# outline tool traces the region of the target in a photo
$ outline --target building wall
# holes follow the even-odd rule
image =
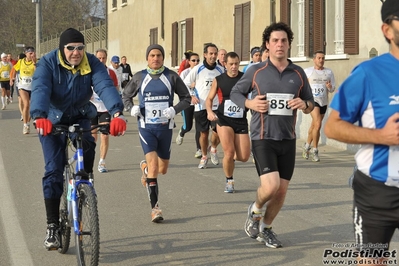
[[[234,5],[251,2],[251,26],[250,43],[251,47],[260,45],[262,33],[266,26],[270,24],[270,0],[164,0],[164,38],[161,38],[162,29],[161,12],[161,0],[127,0],[127,6],[121,7],[122,0],[117,0],[117,8],[112,10],[112,1],[108,1],[108,47],[110,58],[114,55],[126,55],[134,71],[140,70],[146,67],[145,51],[150,42],[149,34],[151,28],[158,28],[158,41],[165,49],[165,66],[171,66],[171,26],[173,22],[178,22],[192,17],[194,21],[194,51],[202,55],[202,48],[204,43],[213,42],[219,47],[231,51],[234,47]],[[359,55],[343,55],[339,56],[326,54],[325,66],[333,70],[338,87],[357,64],[368,59],[370,50],[374,48],[381,54],[387,52],[389,48],[381,32],[381,20],[380,16],[381,2],[376,0],[370,0],[370,4],[360,4],[359,21]],[[304,115],[298,111],[297,126],[297,138],[306,139],[311,120],[310,115]],[[344,144],[326,138],[322,131],[320,143],[331,145],[344,149],[357,150],[357,146]],[[291,58],[296,63],[304,68],[314,65],[311,58],[299,59]],[[279,22],[280,1],[276,0],[276,17]],[[333,30],[334,25],[327,24],[327,30]],[[297,25],[292,25],[295,39]],[[242,62],[243,67],[249,62]]]

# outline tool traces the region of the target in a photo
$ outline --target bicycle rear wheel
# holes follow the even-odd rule
[[[58,250],[59,253],[64,254],[68,251],[70,242],[71,232],[71,225],[69,224],[68,217],[68,202],[67,198],[68,188],[68,181],[70,177],[70,170],[68,166],[65,167],[64,176],[64,184],[63,193],[61,197],[60,210],[60,221],[61,241],[61,245],[62,245]]]
[[[77,201],[78,210],[79,236],[77,233],[75,239],[77,251],[77,257],[78,265],[87,266],[89,265],[92,266],[98,265],[99,257],[99,222],[97,206],[97,200],[93,188],[87,184],[83,183],[78,186],[77,190],[78,202]]]

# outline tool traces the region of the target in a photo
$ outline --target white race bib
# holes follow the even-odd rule
[[[23,85],[30,85],[32,82],[32,77],[20,77],[20,84]]]
[[[168,108],[169,106],[168,102],[146,102],[145,105],[145,123],[152,124],[160,124],[167,123],[168,119],[164,116],[163,117],[162,111]]]
[[[1,78],[7,79],[11,76],[10,75],[9,71],[4,71],[2,72],[1,73]]]
[[[324,98],[326,93],[326,89],[324,85],[322,84],[313,84],[311,85],[312,91],[314,98]]]
[[[288,105],[288,101],[294,98],[294,94],[278,93],[267,93],[266,97],[269,103],[269,107],[268,112],[269,115],[292,116],[293,115],[293,111]]]
[[[226,117],[235,118],[243,118],[244,113],[244,109],[239,107],[234,103],[230,100],[225,100],[224,105],[224,114]]]

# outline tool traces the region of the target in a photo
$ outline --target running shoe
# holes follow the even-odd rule
[[[11,98],[7,97],[6,104],[9,105],[10,103],[10,99]]]
[[[153,208],[151,214],[151,219],[152,219],[151,221],[155,223],[157,223],[163,220],[163,218],[161,208],[160,210],[158,206],[157,206]]]
[[[318,154],[318,149],[313,149],[312,154],[312,161],[317,162],[321,161],[320,160]]]
[[[6,106],[4,104],[2,107],[2,110],[5,110],[6,108]]]
[[[276,238],[277,236],[273,231],[271,227],[269,228],[264,228],[264,230],[258,234],[257,239],[260,242],[264,242],[267,247],[274,248],[280,248],[282,247],[282,243]]]
[[[14,102],[13,101],[13,97],[10,97],[10,103]]]
[[[244,228],[245,231],[248,236],[254,239],[256,239],[259,233],[259,225],[260,221],[262,218],[262,213],[260,212],[252,212],[252,207],[255,202],[251,203],[248,208],[248,213]]]
[[[203,169],[207,168],[208,158],[204,156],[201,158],[200,164],[198,166],[199,169]]]
[[[147,162],[144,160],[143,159],[140,163],[140,167],[142,171],[142,173],[141,182],[144,187],[147,187],[147,175],[146,171],[149,171],[145,168],[147,168]]]
[[[218,165],[219,164],[219,160],[217,152],[217,150],[214,151],[216,152],[212,152],[211,150],[211,146],[209,146],[208,150],[210,154],[211,160],[211,161],[214,165]]]
[[[309,153],[311,148],[309,145],[309,148],[306,148],[305,144],[306,145],[305,143],[302,147],[303,151],[302,155],[304,159],[308,160],[309,158]]]
[[[60,233],[59,226],[53,223],[47,225],[46,237],[44,241],[44,247],[48,250],[56,250],[61,247],[61,238]]]
[[[98,170],[100,173],[104,173],[108,172],[107,167],[106,169],[105,163],[99,163],[98,166]]]
[[[30,126],[28,125],[24,126],[23,127],[23,134],[29,134],[30,132]]]
[[[232,179],[226,179],[226,183],[224,192],[229,193],[233,193],[235,192],[234,187],[234,180]]]
[[[195,158],[199,158],[197,159],[202,158],[202,153],[201,149],[198,149],[195,154]]]
[[[20,121],[23,121],[23,118],[21,114]]]
[[[181,134],[181,129],[180,129],[177,137],[176,138],[176,144],[181,145],[183,142],[184,137],[183,137],[179,134]]]

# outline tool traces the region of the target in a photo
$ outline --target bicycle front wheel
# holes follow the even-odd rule
[[[87,266],[94,266],[98,265],[99,257],[99,222],[97,204],[97,200],[93,188],[87,184],[83,183],[78,186],[77,190],[78,218],[78,227],[79,234],[77,234],[75,239],[77,251],[77,259],[78,265]]]
[[[68,217],[68,202],[67,198],[68,188],[68,181],[70,177],[70,170],[68,166],[65,167],[64,176],[64,187],[60,205],[60,220],[61,242],[61,247],[58,249],[59,253],[64,254],[68,251],[70,242],[71,232],[71,225],[69,224]]]

